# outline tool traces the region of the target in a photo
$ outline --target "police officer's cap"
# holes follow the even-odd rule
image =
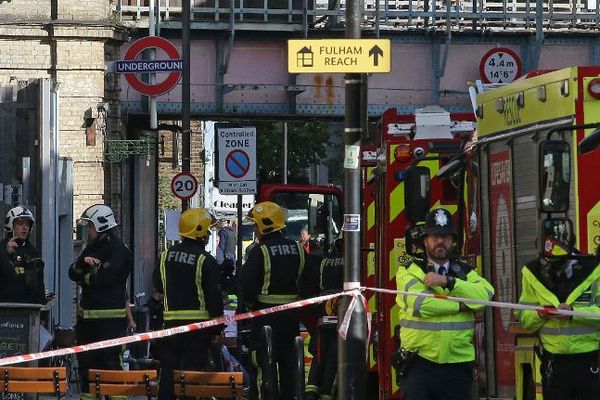
[[[442,208],[437,208],[432,210],[427,214],[423,228],[422,232],[422,236],[431,234],[438,235],[445,235],[449,234],[455,236],[456,236],[456,231],[451,213],[446,210]]]

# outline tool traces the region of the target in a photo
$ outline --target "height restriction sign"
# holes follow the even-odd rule
[[[216,166],[217,170],[215,174],[218,178],[216,185],[221,194],[236,194],[240,195],[257,193],[256,178],[256,127],[230,127],[221,125],[217,125],[215,131],[218,150],[216,160]]]
[[[480,74],[484,83],[510,83],[521,76],[522,66],[519,56],[513,51],[507,48],[494,48],[487,52],[482,58],[480,62]]]

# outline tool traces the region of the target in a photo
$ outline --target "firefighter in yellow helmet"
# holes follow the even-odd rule
[[[437,298],[429,298],[398,294],[396,299],[400,312],[400,340],[402,347],[400,353],[400,362],[395,366],[400,379],[400,384],[406,400],[463,400],[471,398],[471,391],[475,353],[473,342],[475,313],[483,311],[484,305],[460,303]],[[452,215],[444,208],[435,208],[427,214],[422,236],[425,255],[423,260],[417,258],[406,268],[399,268],[396,278],[398,290],[416,293],[429,293],[481,300],[490,300],[494,292],[493,287],[470,266],[452,257],[456,234]]]
[[[579,399],[583,400],[600,399],[600,367],[598,357],[600,342],[600,318],[574,317],[557,314],[516,309],[515,316],[526,329],[538,332],[540,343],[535,350],[541,360],[540,368],[544,400],[562,400]],[[561,309],[600,314],[600,266],[597,258],[589,257],[578,259],[569,256],[577,253],[575,247],[575,237],[570,229],[565,229],[559,233],[544,223],[544,254],[522,267],[522,288],[519,304],[548,306]]]
[[[287,239],[282,232],[286,227],[285,210],[274,202],[259,202],[249,211],[247,219],[255,224],[255,232],[260,241],[249,253],[247,260],[241,269],[238,282],[240,299],[252,311],[298,301],[306,264],[318,262],[313,257],[305,253],[301,245],[294,240]],[[253,365],[255,369],[256,385],[252,390],[254,396],[263,399],[294,399],[294,372],[297,361],[294,357],[294,340],[299,334],[299,322],[295,309],[252,319],[251,345]],[[274,365],[269,369],[267,360],[263,335],[263,326],[271,326],[273,335],[273,357]],[[270,382],[268,377],[274,377],[278,382]]]
[[[179,233],[182,238],[181,242],[172,246],[161,255],[160,265],[154,272],[154,284],[157,292],[164,295],[164,328],[169,328],[223,316],[223,304],[220,284],[221,278],[220,269],[214,257],[205,250],[210,231],[216,224],[216,219],[204,208],[194,208],[181,213],[179,224]],[[161,400],[174,399],[173,390],[173,370],[201,370],[206,367],[211,339],[222,330],[221,326],[163,338],[160,344],[161,375],[158,395]]]

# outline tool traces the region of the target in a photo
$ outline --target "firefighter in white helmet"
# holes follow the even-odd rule
[[[6,237],[0,244],[0,302],[7,302],[42,304],[46,303],[44,283],[44,264],[37,250],[30,241],[29,237],[35,223],[34,215],[26,208],[22,206],[18,206],[11,209],[6,215],[5,224]]]
[[[127,300],[127,282],[132,266],[132,254],[125,244],[112,231],[117,225],[113,210],[106,205],[96,204],[85,210],[77,224],[87,226],[88,243],[78,258],[69,268],[69,277],[81,287],[81,297],[77,312],[77,323],[76,327],[77,345],[120,337],[126,334],[127,322],[125,305]],[[78,353],[79,374],[81,379],[82,399],[96,399],[95,395],[89,393],[88,380],[88,370],[92,368],[118,370],[124,369],[121,362],[121,346],[115,346],[100,350]],[[114,396],[110,398],[125,398],[127,397]]]

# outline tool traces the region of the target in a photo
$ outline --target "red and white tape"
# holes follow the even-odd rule
[[[360,296],[360,291],[355,291],[351,292],[344,292],[307,299],[287,304],[272,307],[264,309],[226,317],[222,317],[215,319],[166,329],[143,333],[71,347],[41,352],[8,357],[0,359],[0,366],[8,365],[54,357],[117,346],[136,342],[140,342],[207,328],[235,321],[243,320],[283,311],[320,303],[334,298],[346,295]]]
[[[442,295],[431,293],[418,293],[405,291],[366,287],[358,287],[344,292],[312,298],[259,310],[176,327],[172,328],[149,332],[82,345],[60,349],[8,357],[0,359],[0,366],[8,365],[82,352],[155,339],[207,328],[235,321],[243,320],[292,309],[300,308],[319,303],[342,296],[353,296],[348,309],[340,325],[339,332],[340,336],[346,339],[352,315],[361,302],[367,312],[367,321],[368,337],[370,336],[371,326],[368,305],[361,292],[365,290],[385,294],[402,295],[443,299],[457,302],[477,304],[498,308],[528,310],[536,311],[550,315],[560,315],[600,319],[600,314],[559,309],[552,307],[521,304],[488,300],[473,299]]]
[[[387,289],[373,288],[368,287],[363,289],[365,290],[387,294],[414,296],[421,297],[442,299],[464,303],[478,304],[498,308],[526,310],[536,311],[550,315],[558,315],[571,316],[600,319],[600,314],[586,312],[566,310],[548,306],[543,306],[522,304],[489,300],[481,300],[442,295],[433,293],[419,293],[404,291]]]

